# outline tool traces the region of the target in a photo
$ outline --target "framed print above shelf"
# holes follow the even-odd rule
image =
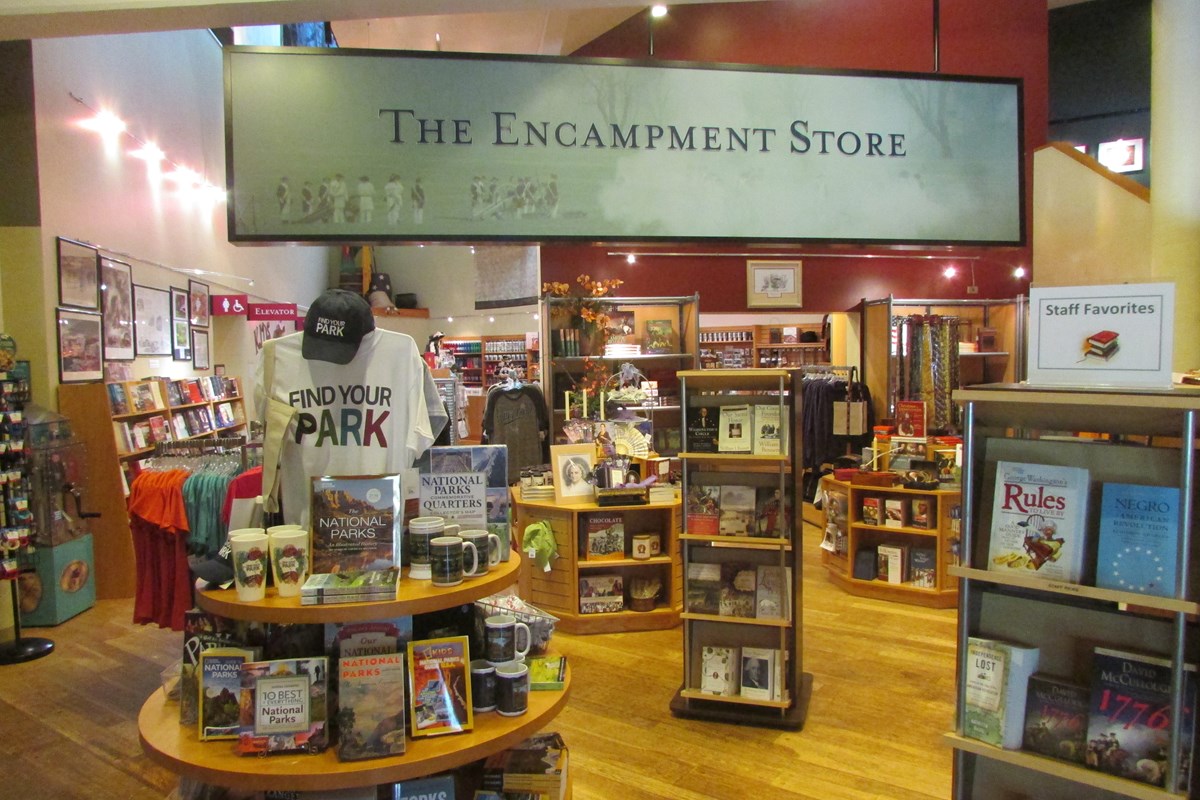
[[[188,288],[191,324],[196,327],[207,328],[209,324],[210,310],[210,288],[208,284],[189,279]]]
[[[103,315],[103,358],[107,361],[129,361],[135,358],[132,270],[130,264],[106,257],[101,256],[99,277]]]
[[[172,355],[172,334],[170,297],[168,290],[134,284],[134,313],[135,351],[137,356],[165,356]]]
[[[756,308],[790,307],[797,308],[802,307],[801,276],[801,261],[768,261],[748,260],[747,265],[747,307]]]
[[[102,354],[102,318],[100,314],[59,308],[57,312],[57,333],[60,383],[75,383],[101,380],[104,376]]]
[[[209,349],[209,331],[203,330],[193,328],[191,332],[192,336],[192,358],[193,368],[197,370],[206,370],[211,367]]]
[[[188,318],[172,320],[172,350],[173,360],[180,361],[187,361],[191,359],[191,331]]]
[[[58,236],[56,240],[57,248],[59,297],[59,305],[91,311],[100,311],[100,303],[98,269],[99,253],[95,247]]]
[[[182,320],[190,322],[189,294],[186,289],[172,286],[169,290],[170,294],[171,312],[171,320]]]

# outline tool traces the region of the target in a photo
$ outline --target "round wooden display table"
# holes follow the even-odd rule
[[[474,715],[474,730],[462,733],[408,739],[405,755],[359,761],[339,762],[334,747],[320,754],[285,754],[266,756],[240,756],[235,751],[233,740],[199,741],[195,726],[180,726],[178,703],[167,702],[161,689],[153,693],[143,706],[138,717],[139,735],[143,748],[151,760],[172,771],[206,783],[252,790],[328,790],[408,780],[451,769],[512,747],[544,727],[564,706],[570,690],[569,673],[562,691],[529,691],[528,713],[513,718],[492,711]]]
[[[299,597],[278,597],[273,589],[268,589],[266,597],[262,601],[246,602],[238,600],[235,589],[201,591],[197,598],[198,605],[206,611],[226,618],[276,623],[310,623],[355,622],[424,613],[469,603],[495,593],[516,581],[520,572],[521,560],[518,553],[513,552],[508,560],[492,568],[485,576],[465,580],[457,586],[442,588],[432,586],[429,580],[415,580],[408,577],[408,568],[403,569],[395,600],[317,605],[301,605]]]

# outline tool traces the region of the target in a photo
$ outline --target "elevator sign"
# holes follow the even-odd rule
[[[295,304],[279,303],[255,303],[249,305],[247,319],[251,321],[264,320],[279,320],[292,321],[296,319],[297,313],[297,308]]]

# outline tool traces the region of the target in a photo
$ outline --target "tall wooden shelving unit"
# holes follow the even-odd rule
[[[203,782],[249,790],[332,790],[409,780],[460,766],[514,746],[544,726],[564,707],[570,690],[570,675],[561,691],[529,692],[527,713],[513,718],[493,713],[477,714],[473,731],[458,734],[410,739],[403,755],[357,761],[339,762],[334,747],[318,754],[248,757],[238,755],[227,741],[199,741],[194,726],[180,726],[178,705],[166,701],[162,690],[157,690],[144,702],[138,717],[139,737],[144,751],[153,761],[177,773]],[[498,591],[516,581],[523,561],[516,552],[485,576],[448,588],[433,588],[428,581],[409,579],[406,568],[394,601],[301,606],[297,597],[280,598],[270,589],[264,601],[239,602],[234,589],[199,592],[198,605],[210,613],[233,619],[290,624],[312,624],[374,620],[429,612],[469,603]]]
[[[1039,671],[1087,684],[1090,677],[1090,652],[1095,645],[1155,654],[1172,662],[1173,679],[1169,712],[1172,727],[1183,718],[1183,664],[1197,661],[1197,550],[1194,540],[1196,473],[1194,445],[1197,437],[1200,391],[1077,389],[995,384],[957,391],[954,399],[964,405],[963,564],[950,572],[961,579],[959,601],[957,716],[956,731],[945,738],[954,749],[954,797],[958,800],[1000,797],[1058,798],[1089,800],[1129,797],[1153,800],[1193,796],[1023,751],[1004,750],[962,735],[966,685],[964,677],[967,637],[976,636],[1009,640],[1040,647]],[[1093,492],[1085,538],[1093,553],[1098,535],[1099,484],[1112,481],[1180,488],[1180,511],[1175,592],[1167,597],[1097,588],[1087,567],[1082,582],[1074,584],[987,569],[995,464],[999,460],[1087,468]],[[1109,443],[1062,441],[1062,433],[1109,433]],[[1165,786],[1174,786],[1181,759],[1169,757]],[[1180,741],[1177,726],[1172,740]]]
[[[679,373],[685,430],[688,417],[703,407],[718,409],[724,404],[776,404],[786,425],[786,450],[780,455],[682,451],[685,522],[682,543],[685,599],[688,594],[689,564],[743,563],[790,568],[791,582],[784,594],[788,610],[779,618],[742,617],[690,612],[684,599],[684,673],[681,687],[671,702],[671,712],[680,717],[798,729],[805,723],[812,679],[803,672],[802,560],[799,456],[802,430],[801,377],[799,371],[779,369],[684,370]],[[689,486],[694,483],[710,485],[737,484],[779,489],[790,508],[790,523],[783,537],[711,535],[690,532],[685,519]],[[782,661],[780,699],[761,700],[738,696],[718,696],[701,691],[702,651],[705,646],[759,647],[778,650]]]
[[[172,419],[174,415],[201,410],[215,421],[214,408],[222,402],[236,407],[236,420],[228,425],[192,435],[188,439],[202,440],[214,436],[239,435],[246,430],[246,414],[240,380],[233,378],[236,394],[219,400],[207,400],[170,405],[165,380],[131,381],[118,384],[89,383],[59,385],[59,411],[70,419],[75,435],[86,445],[89,467],[89,501],[101,515],[92,521],[97,599],[133,598],[136,586],[134,551],[125,500],[127,493],[124,471],[129,463],[138,461],[152,454],[154,447],[127,449],[116,441],[113,423],[134,422],[153,417],[163,417],[172,429],[171,441],[180,441],[173,433]],[[119,386],[128,399],[130,386],[156,384],[161,405],[137,411],[132,404],[126,413],[113,414],[110,402],[110,388]]]

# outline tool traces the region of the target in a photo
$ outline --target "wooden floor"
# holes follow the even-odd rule
[[[667,708],[682,676],[681,629],[646,633],[554,637],[556,648],[568,655],[573,668],[573,693],[565,711],[552,724],[569,742],[575,800],[615,800],[725,798],[840,800],[915,800],[950,796],[950,755],[939,736],[952,726],[955,610],[937,610],[851,597],[830,586],[819,563],[817,528],[805,525],[804,670],[814,676],[811,701],[805,729],[795,732],[675,719]],[[28,631],[55,639],[56,652],[38,661],[0,667],[0,799],[59,800],[110,798],[162,800],[176,787],[176,776],[151,764],[140,752],[135,717],[145,697],[159,685],[159,672],[178,658],[180,634],[131,624],[131,601],[107,601],[58,627]]]

